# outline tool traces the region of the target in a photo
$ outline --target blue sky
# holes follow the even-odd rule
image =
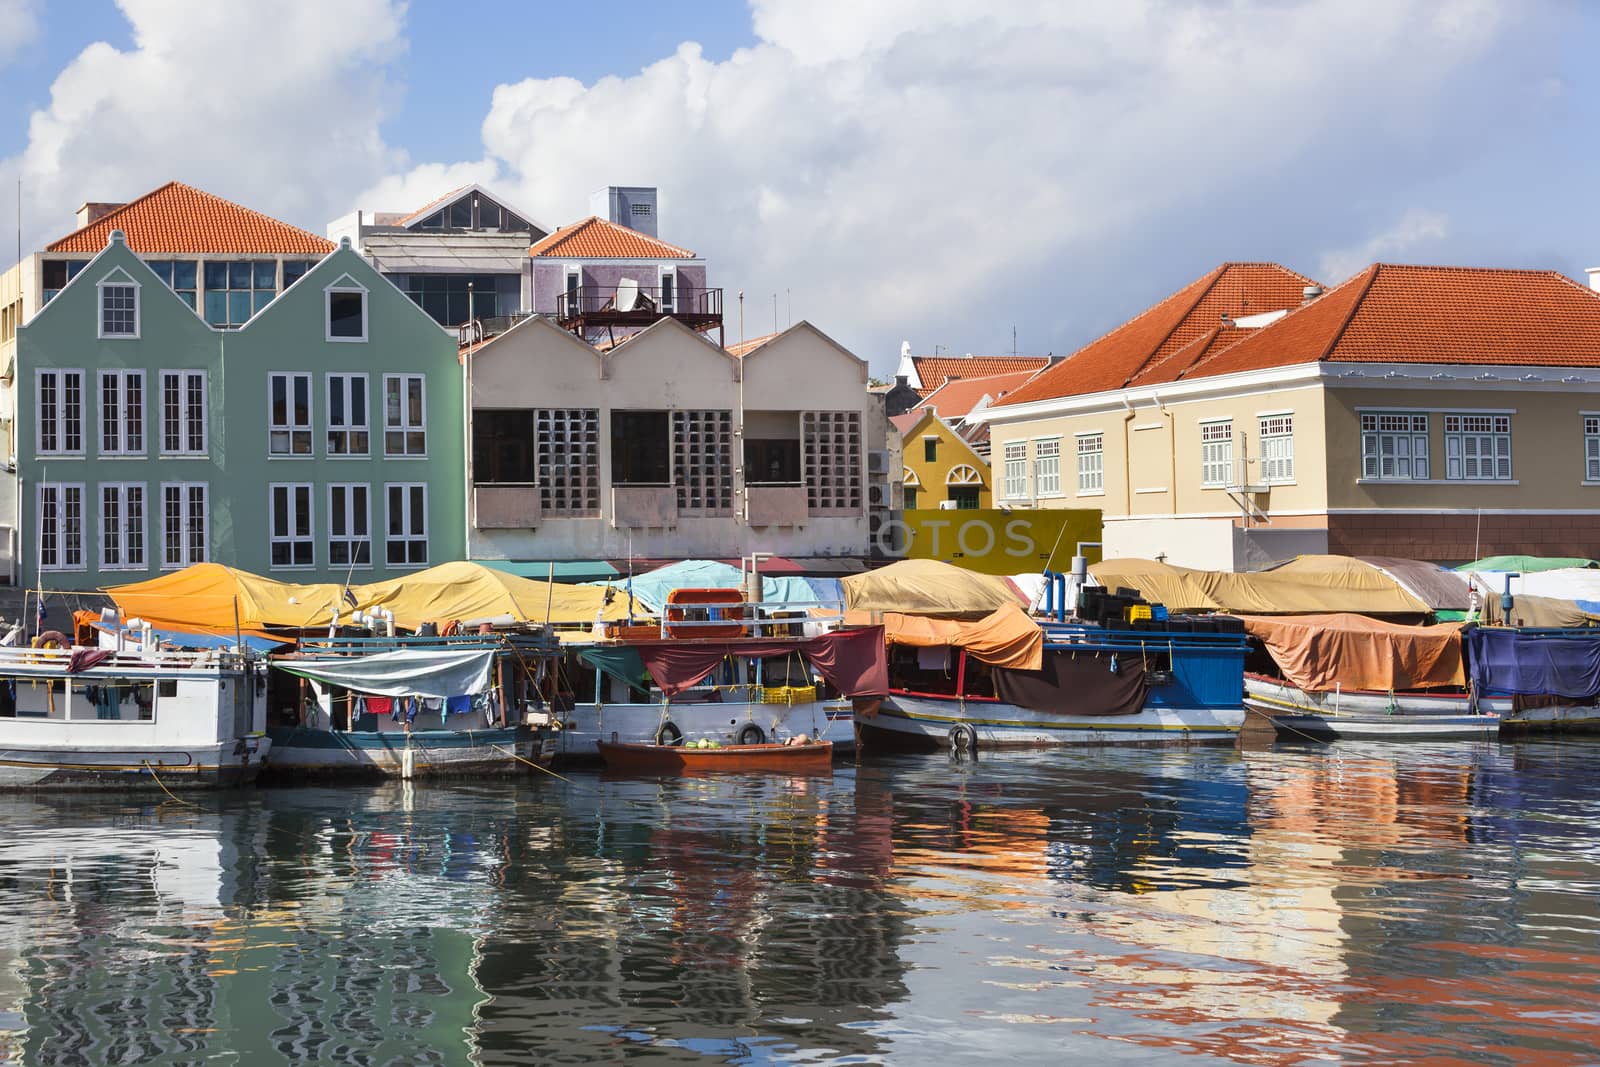
[[[128,198],[175,177],[315,230],[352,208],[408,209],[463,181],[482,181],[537,218],[560,223],[586,214],[589,190],[608,183],[660,186],[663,236],[707,256],[714,284],[746,292],[751,320],[767,323],[776,292],[783,324],[789,306],[887,373],[904,338],[918,351],[1009,352],[1068,352],[1225,260],[1274,260],[1331,285],[1373,260],[1556,268],[1577,276],[1600,261],[1600,222],[1592,208],[1600,114],[1600,6],[1568,0],[1112,0],[1064,4],[1050,0],[768,0],[594,5],[376,0],[174,3],[170,0],[0,0],[0,183],[0,233],[15,231],[15,177],[25,180],[23,231],[30,247],[64,233],[79,201]]]

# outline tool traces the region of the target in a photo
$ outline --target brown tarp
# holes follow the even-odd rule
[[[1061,651],[1053,651],[1044,657],[1040,670],[994,669],[993,677],[996,694],[1001,700],[1019,707],[1071,716],[1112,716],[1136,714],[1142,710],[1147,690],[1144,671],[1131,656],[1112,657]],[[1120,662],[1121,668],[1113,674],[1112,662]]]
[[[1027,606],[1027,602],[1014,585],[1004,578],[972,572],[936,560],[902,560],[878,569],[840,579],[847,610],[894,612],[924,615],[977,617],[988,614],[1008,605]]]
[[[1018,606],[1012,603],[979,620],[966,621],[884,612],[881,616],[889,644],[916,647],[947,647],[963,649],[975,659],[994,666],[1036,671],[1042,666],[1043,630]],[[846,617],[847,624],[866,625],[872,614],[851,612]]]
[[[798,651],[836,688],[849,697],[880,697],[888,694],[886,643],[883,626],[873,626],[856,629],[838,630],[800,641],[764,639],[729,642],[644,642],[636,645],[643,663],[662,691],[670,698],[699,683],[729,656],[771,659]]]
[[[1358,559],[1384,572],[1425,603],[1434,611],[1467,611],[1470,606],[1470,586],[1465,575],[1425,561],[1388,557],[1364,557]]]
[[[1347,690],[1391,691],[1464,686],[1460,625],[1405,626],[1346,613],[1284,617],[1241,616],[1247,632],[1264,643],[1286,679],[1294,686],[1306,692],[1325,692],[1340,688]]]
[[[1188,569],[1143,559],[1112,559],[1091,566],[1091,574],[1107,588],[1126,587],[1138,589],[1147,601],[1163,604],[1173,611],[1209,610],[1251,614],[1301,614],[1341,612],[1381,615],[1426,615],[1430,607],[1377,568],[1348,557],[1304,556],[1271,571],[1241,574]]]
[[[1498,625],[1508,625],[1538,628],[1561,628],[1590,627],[1600,623],[1600,616],[1583,610],[1573,601],[1544,597],[1524,595],[1515,595],[1509,619],[1504,616],[1499,595],[1489,594],[1484,596],[1481,615],[1483,622]]]

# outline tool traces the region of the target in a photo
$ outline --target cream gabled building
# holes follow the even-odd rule
[[[1324,294],[1317,283],[1272,264],[1225,264],[978,414],[989,423],[998,502],[1048,507],[1101,506],[1106,556],[1163,557],[1174,563],[1234,570],[1307,551],[1459,562],[1501,552],[1590,557],[1600,551],[1600,295],[1556,272],[1374,265]],[[1060,490],[1039,494],[1041,481]]]
[[[759,550],[788,557],[865,559],[869,552],[869,467],[881,475],[890,458],[876,453],[873,429],[883,419],[881,401],[867,392],[867,365],[806,321],[737,356],[669,317],[609,349],[596,348],[545,317],[534,317],[463,353],[470,385],[469,555],[476,559],[509,561],[734,558]]]

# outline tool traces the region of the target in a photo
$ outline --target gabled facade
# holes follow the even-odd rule
[[[921,356],[912,354],[909,342],[903,342],[895,377],[904,379],[924,400],[951,379],[968,379],[1023,372],[1031,374],[1042,371],[1054,361],[1051,357],[974,355],[970,353],[962,356]]]
[[[460,556],[464,545],[460,369],[454,341],[347,246],[324,257],[240,329],[207,325],[114,230],[105,247],[17,335],[18,485],[23,533],[19,581],[49,589],[93,589],[130,582],[197,562],[215,561],[292,581],[373,580]]]
[[[931,409],[914,416],[901,416],[910,423],[902,432],[904,510],[947,508],[960,510],[987,509],[994,506],[989,465],[952,425]]]
[[[800,323],[740,358],[668,317],[603,352],[543,317],[530,319],[466,353],[471,394],[471,557],[521,561],[644,558],[731,558],[760,550],[788,556],[865,558],[869,548],[869,467],[887,461],[869,453],[869,422],[881,409],[866,391],[866,364],[807,323]]]
[[[1105,555],[1163,556],[1173,563],[1238,568],[1314,550],[1459,562],[1501,552],[1587,557],[1600,547],[1600,296],[1556,272],[1374,265],[1324,294],[1317,288],[1278,315],[1227,309],[1229,320],[1182,338],[1159,358],[1083,364],[1078,378],[1066,381],[1082,353],[977,415],[990,424],[996,466],[1015,458],[1018,478],[1001,477],[1001,503],[1036,498],[1039,506],[1099,505],[1105,513]],[[1062,496],[1046,498],[1025,478],[1045,441],[1061,467]],[[1085,348],[1127,356],[1114,333]],[[1027,392],[1056,374],[1058,387],[1031,398]],[[1140,318],[1165,315],[1162,303]]]

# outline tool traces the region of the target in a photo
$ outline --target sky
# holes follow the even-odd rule
[[[1592,206],[1600,145],[1600,6],[1573,0],[984,0],[706,0],[674,5],[616,0],[604,5],[497,0],[0,0],[0,199],[0,233],[10,262],[19,226],[26,251],[69,232],[78,203],[126,200],[176,178],[315,231],[352,209],[409,210],[464,182],[479,181],[549,226],[585,217],[591,190],[610,184],[659,187],[661,237],[700,252],[725,295],[729,333],[756,336],[804,317],[888,375],[905,340],[914,352],[1067,354],[1225,260],[1274,260],[1331,286],[1372,261],[1551,268],[1578,277],[1600,262],[1600,219]]]

